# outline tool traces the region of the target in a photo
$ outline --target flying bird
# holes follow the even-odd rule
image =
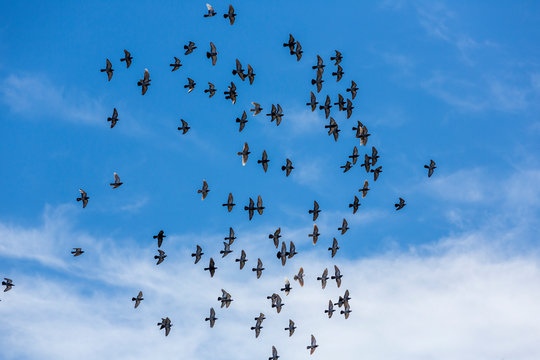
[[[282,308],[284,305],[281,298],[278,294],[273,294],[272,299],[272,308],[276,308],[277,313],[280,313]]]
[[[121,62],[124,61],[126,62],[126,68],[129,68],[132,62],[132,60],[133,58],[128,50],[125,49],[123,50],[125,55],[123,59],[122,57],[120,60]]]
[[[232,252],[233,252],[230,248],[231,244],[227,242],[223,242],[224,246],[224,250],[222,250],[218,253],[222,254],[222,258],[223,258]]]
[[[203,181],[203,185],[201,189],[197,190],[197,194],[198,193],[202,194],[202,200],[204,200],[208,194],[208,193],[210,190],[206,181],[204,179]]]
[[[352,165],[350,161],[347,161],[345,165],[344,165],[339,168],[343,168],[344,169],[344,173],[348,171],[352,168]]]
[[[255,107],[249,111],[254,112],[253,115],[254,116],[259,114],[263,109],[260,105],[260,104],[253,102],[250,103]]]
[[[158,243],[158,248],[160,248],[164,239],[166,236],[163,230],[160,230],[158,234],[153,236],[154,239],[157,239]]]
[[[310,350],[310,355],[314,353],[315,349],[319,346],[316,344],[316,340],[314,336],[312,334],[311,336],[311,344],[308,346],[307,347],[308,350]]]
[[[221,308],[225,307],[228,308],[233,300],[231,294],[226,291],[223,289],[221,289],[222,293],[222,296],[218,297],[217,300],[221,302]]]
[[[309,214],[313,214],[313,221],[317,221],[315,220],[317,219],[319,214],[321,211],[319,208],[319,205],[317,201],[314,201],[314,205],[312,210],[311,208],[308,212]]]
[[[332,135],[334,136],[334,140],[337,141],[339,136],[339,132],[341,131],[338,127],[338,125],[335,120],[331,117],[328,125],[324,125],[326,126],[324,127],[328,129],[328,135]]]
[[[268,160],[268,156],[267,155],[266,150],[263,150],[263,152],[261,160],[257,160],[257,163],[262,164],[263,169],[266,174],[268,167],[268,162],[271,160]],[[245,115],[245,112],[244,113]]]
[[[253,216],[254,212],[256,209],[254,202],[252,198],[249,198],[249,202],[248,206],[244,206],[244,210],[247,211],[248,211],[249,216],[249,220],[251,220]]]
[[[288,258],[290,259],[294,257],[294,255],[298,254],[295,249],[295,245],[293,241],[290,241],[289,251],[287,253]]]
[[[344,111],[345,103],[345,101],[342,95],[340,94],[338,94],[338,102],[334,103],[334,105],[338,105],[339,112],[340,111]]]
[[[436,163],[432,160],[430,160],[430,164],[428,165],[424,165],[424,168],[428,169],[428,178],[432,176],[433,173],[435,168],[436,168]]]
[[[335,274],[332,276],[331,277],[332,280],[336,280],[337,285],[338,289],[341,285],[341,279],[343,276],[341,273],[339,268],[335,265],[334,266]]]
[[[228,243],[230,245],[232,245],[237,237],[236,238],[234,230],[231,226],[229,229],[229,235],[224,238]]]
[[[281,232],[281,228],[278,228],[273,234],[269,234],[269,238],[272,239],[276,249],[278,248],[279,244],[279,238],[281,237],[280,232]]]
[[[283,114],[282,108],[280,104],[277,104],[277,106],[273,104],[272,105],[271,112],[267,114],[266,115],[271,117],[271,121],[272,123],[275,119],[276,121],[276,126],[279,126],[282,120]]]
[[[291,160],[287,158],[286,161],[286,165],[281,167],[282,171],[286,171],[286,175],[287,177],[289,176],[291,172],[294,168],[292,165],[292,164]]]
[[[341,231],[341,235],[345,234],[348,229],[349,229],[348,224],[345,218],[344,217],[341,227],[338,227],[338,231]]]
[[[370,163],[371,157],[370,159],[369,155],[365,154],[364,161],[360,166],[365,168],[366,172],[369,173],[370,171],[371,161]]]
[[[185,53],[185,55],[187,55],[193,52],[197,47],[194,42],[190,41],[189,42],[187,45],[184,45]]]
[[[290,283],[288,279],[285,279],[285,283],[284,287],[280,289],[280,291],[284,291],[286,295],[290,295],[289,294],[292,289],[292,286],[291,288]]]
[[[378,179],[379,175],[382,171],[382,166],[380,166],[375,169],[373,169],[369,170],[373,173],[374,173],[374,181],[376,181]]]
[[[394,204],[396,211],[401,209],[406,205],[405,200],[400,197],[399,199],[399,203]]]
[[[256,272],[257,276],[257,278],[258,280],[261,276],[264,269],[263,264],[260,258],[258,258],[257,263],[257,267],[253,268],[252,267],[252,271]]]
[[[344,74],[342,67],[339,65],[337,65],[337,69],[336,72],[332,72],[332,75],[335,76],[336,76],[336,81],[339,82]]]
[[[353,100],[355,99],[357,92],[358,88],[356,83],[353,81],[351,81],[351,87],[346,89],[346,91],[351,93],[351,96]]]
[[[353,203],[351,203],[349,204],[349,208],[353,208],[353,213],[354,215],[357,211],[360,205],[359,200],[357,196],[355,196],[354,199]]]
[[[345,301],[344,306],[344,310],[341,310],[340,313],[343,314],[344,314],[345,319],[348,319],[349,315],[352,311],[351,312],[350,307],[347,301],[346,303]]]
[[[332,300],[329,300],[328,309],[324,311],[324,312],[328,314],[328,318],[331,318],[333,314],[333,312],[335,312],[335,310],[334,310]]]
[[[353,111],[354,107],[351,100],[347,98],[346,105],[343,109],[347,114],[347,119],[349,119],[352,114],[352,109]]]
[[[247,119],[247,115],[245,111],[244,111],[241,117],[241,118],[236,117],[236,122],[239,123],[239,132],[240,132],[244,129],[245,125],[248,121]]]
[[[288,331],[289,331],[289,337],[291,337],[293,335],[296,328],[295,324],[293,320],[289,319],[289,325],[283,330]]]
[[[228,18],[230,22],[230,25],[233,25],[235,21],[235,18],[237,14],[234,13],[234,9],[232,5],[229,5],[228,13],[227,13],[222,16],[226,19]]]
[[[74,257],[82,255],[85,252],[80,248],[73,248],[73,251],[72,249],[71,254],[73,254]]]
[[[312,69],[317,69],[317,71],[323,71],[325,66],[323,63],[323,59],[318,55],[317,56],[317,64],[314,66],[312,66]]]
[[[330,58],[331,61],[335,61],[334,65],[338,65],[341,61],[343,58],[341,53],[337,50],[335,50],[335,56]]]
[[[277,252],[277,258],[281,260],[282,266],[285,266],[288,254],[287,253],[286,245],[285,242],[282,242],[281,250]]]
[[[246,256],[246,254],[244,250],[241,250],[241,254],[240,258],[236,259],[235,258],[235,262],[239,262],[240,270],[242,270],[244,266],[247,261]]]
[[[177,128],[180,131],[182,131],[182,134],[186,134],[189,130],[190,128],[187,122],[180,118],[182,126]]]
[[[308,234],[308,237],[312,237],[313,245],[315,245],[317,243],[319,235],[318,228],[316,224],[314,224],[313,231],[311,234]]]
[[[209,265],[207,268],[204,268],[204,271],[209,271],[209,272],[212,278],[213,277],[217,268],[216,266],[215,268],[215,263],[213,259],[214,258],[210,258]]]
[[[274,345],[273,347],[272,345],[272,356],[267,360],[278,360],[279,356],[278,355],[277,350]]]
[[[227,203],[221,205],[227,207],[228,212],[230,212],[232,211],[234,206],[236,205],[233,201],[233,196],[230,192],[228,198]]]
[[[262,319],[261,321],[257,320],[256,325],[253,327],[251,327],[251,330],[255,330],[255,336],[257,339],[260,334],[260,332],[263,327],[261,326],[262,322]],[[262,312],[261,315],[263,315]]]
[[[243,147],[242,152],[238,152],[237,155],[242,156],[242,164],[244,167],[247,162],[248,158],[248,157],[250,153],[249,148],[249,146],[246,141]]]
[[[311,107],[311,111],[314,112],[317,107],[318,102],[316,101],[316,97],[314,93],[311,90],[311,93],[310,102],[306,103],[306,105]]]
[[[197,264],[200,260],[203,254],[202,249],[198,244],[196,247],[196,252],[191,254],[191,256],[195,258],[195,262],[193,263]]]
[[[294,275],[294,280],[299,282],[300,286],[303,287],[304,285],[304,272],[303,267],[300,267],[298,274]]]
[[[216,15],[218,13],[216,13],[211,5],[207,3],[206,5],[207,9],[207,13],[202,16],[206,17],[212,17]]]
[[[325,104],[319,106],[319,109],[324,109],[325,113],[325,116],[327,120],[330,114],[330,108],[332,107],[330,97],[327,95],[325,102]]]
[[[173,63],[168,66],[172,67],[171,72],[174,71],[178,70],[182,65],[180,59],[176,57],[173,58],[175,59],[174,63]]]
[[[322,78],[322,73],[318,72],[317,71],[317,75],[316,79],[312,79],[311,82],[312,85],[316,85],[317,93],[318,93],[321,91],[324,80]]]
[[[209,98],[213,97],[214,96],[216,92],[215,85],[213,83],[209,82],[208,83],[209,86],[208,89],[204,89],[204,93],[209,93]]]
[[[123,181],[122,183],[119,176],[115,171],[114,173],[114,182],[109,184],[112,188],[112,189],[116,189],[117,188],[123,184]]]
[[[141,86],[142,95],[145,95],[146,91],[147,93],[148,86],[152,85],[150,84],[151,80],[149,76],[149,72],[148,69],[145,69],[143,77],[143,79],[140,79],[137,84],[139,86]]]
[[[233,104],[237,103],[236,102],[237,96],[236,87],[234,83],[234,82],[231,81],[231,85],[229,87],[228,85],[228,90],[223,93],[227,96],[225,96],[225,99],[230,99]]]
[[[329,280],[328,274],[328,270],[326,267],[322,274],[322,276],[318,277],[317,276],[317,281],[321,281],[322,290],[323,289],[325,289],[327,282],[328,278]]]
[[[106,59],[106,66],[104,69],[100,69],[101,72],[106,72],[108,77],[108,81],[110,81],[113,75],[114,70],[110,61],[108,60],[110,59]]]
[[[84,208],[86,207],[90,198],[91,197],[88,197],[86,192],[84,190],[80,189],[79,188],[79,192],[81,193],[81,196],[76,199],[76,201],[82,201],[83,207]]]
[[[292,34],[289,34],[289,38],[288,42],[283,44],[283,47],[289,47],[289,49],[292,56],[294,53],[294,49],[296,42]]]
[[[2,281],[2,286],[5,286],[4,292],[6,292],[12,289],[13,285],[14,287],[15,285],[12,280],[8,278],[4,278],[4,281]]]
[[[260,216],[261,214],[262,216],[264,208],[263,204],[263,201],[261,195],[258,195],[257,201],[257,205],[255,209],[256,209]]]
[[[188,93],[192,92],[196,85],[196,82],[192,79],[188,77],[188,84],[184,85],[185,86],[183,87],[188,89]]]
[[[301,44],[297,41],[296,42],[296,48],[293,53],[297,57],[297,61],[301,61],[300,60],[302,56],[303,51],[302,50]]]
[[[119,119],[118,118],[118,113],[116,108],[113,108],[113,114],[112,116],[107,118],[107,121],[110,121],[111,123],[110,127],[113,128],[115,126]]]
[[[214,42],[210,42],[210,51],[206,53],[207,58],[211,58],[212,60],[212,65],[215,66],[217,61],[217,55],[218,53],[214,44],[212,43]]]
[[[338,249],[339,249],[338,243],[336,239],[337,238],[333,238],[333,240],[332,247],[328,248],[329,251],[331,251],[331,257],[333,258],[336,254]]]
[[[215,324],[215,322],[218,318],[215,315],[215,311],[213,307],[211,307],[210,310],[210,316],[206,318],[205,317],[205,321],[209,321],[210,327],[213,328]]]
[[[132,301],[136,302],[135,303],[134,306],[135,310],[140,304],[142,300],[144,300],[142,291],[139,291],[137,297],[132,297]]]
[[[358,151],[358,150],[356,146],[353,148],[353,152],[352,155],[348,156],[351,160],[353,165],[356,164],[357,160],[358,156],[359,158]]]
[[[253,69],[249,63],[247,67],[248,69],[248,71],[246,77],[248,78],[250,85],[252,85],[254,80],[255,74]]]
[[[161,322],[156,325],[160,326],[160,330],[163,329],[165,329],[165,336],[169,336],[168,335],[172,326],[171,320],[167,317],[166,318],[162,318]]]
[[[158,250],[159,255],[155,255],[154,258],[158,260],[156,264],[157,265],[161,264],[167,256],[164,251],[163,251],[159,249]]]
[[[242,81],[244,81],[246,76],[246,74],[244,74],[244,70],[242,67],[241,62],[237,59],[236,58],[235,69],[232,70],[232,74],[234,75],[238,75]]]
[[[372,166],[376,164],[379,157],[377,149],[374,147],[372,147],[372,154],[370,158]]]
[[[363,186],[363,188],[359,189],[359,192],[362,192],[362,198],[366,198],[365,197],[370,189],[369,189],[368,185],[368,181],[366,179]]]

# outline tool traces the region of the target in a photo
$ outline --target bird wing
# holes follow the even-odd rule
[[[212,6],[210,4],[206,3],[206,6],[209,12],[213,12],[214,10]]]

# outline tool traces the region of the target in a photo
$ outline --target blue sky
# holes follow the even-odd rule
[[[216,18],[203,18],[206,2],[101,2],[9,3],[4,7],[5,18],[0,28],[0,161],[2,165],[0,215],[0,275],[15,279],[15,290],[0,296],[0,315],[43,305],[51,317],[41,314],[37,325],[54,323],[63,309],[28,300],[56,290],[64,295],[65,309],[77,309],[82,328],[96,344],[103,344],[100,333],[124,339],[116,358],[132,358],[127,349],[149,350],[132,328],[142,328],[163,343],[163,355],[174,350],[152,324],[179,306],[192,314],[209,309],[224,280],[240,293],[246,281],[266,296],[301,267],[313,266],[312,275],[331,263],[326,249],[335,235],[340,242],[339,263],[353,271],[381,269],[368,278],[343,278],[348,288],[388,287],[365,306],[394,305],[382,295],[395,291],[395,278],[405,275],[411,288],[402,296],[410,300],[415,288],[436,303],[447,294],[421,281],[424,271],[441,267],[431,275],[433,284],[455,276],[456,267],[464,278],[480,268],[480,278],[467,291],[505,276],[510,278],[484,294],[494,299],[511,290],[525,292],[512,306],[500,300],[501,311],[526,307],[539,292],[538,283],[538,243],[540,186],[539,104],[540,92],[539,4],[532,2],[511,3],[500,1],[485,3],[395,0],[369,4],[356,2],[234,2],[238,16],[233,27],[221,17],[230,3],[215,2]],[[232,257],[245,248],[252,266],[260,256],[268,267],[269,279],[256,283],[250,273],[239,273],[226,258],[217,262],[224,270],[221,280],[209,282],[208,275],[191,264],[189,254],[198,242],[215,257],[231,225],[239,236]],[[325,60],[324,86],[316,98],[321,103],[328,94],[334,103],[354,79],[359,88],[351,118],[331,109],[341,131],[338,143],[326,134],[324,113],[307,109],[317,53]],[[226,329],[250,328],[238,319],[262,312],[253,304],[253,314],[236,310],[238,318],[223,313],[222,331],[211,335],[203,322],[192,342],[206,351],[209,341],[234,341],[261,356],[269,356],[272,342],[291,356],[296,354],[286,339],[269,334],[263,345],[252,342],[251,333],[234,340]],[[392,331],[380,324],[381,337],[403,358],[429,358],[447,347],[467,349],[478,358],[487,358],[486,350],[460,340],[416,351],[393,339]],[[44,349],[37,343],[30,350],[21,339],[32,339],[33,334],[21,318],[0,325],[0,342],[5,348],[15,328],[20,339],[9,351],[8,358],[34,358]],[[376,183],[358,164],[344,175],[340,169],[356,144],[361,156],[375,145],[384,171]],[[281,226],[284,241],[294,240],[300,255],[284,268],[278,265],[268,234]],[[209,296],[207,302],[188,301],[183,288],[173,295],[163,288],[181,284],[177,272],[191,274],[192,285]],[[154,310],[134,319],[129,299],[146,285]],[[307,237],[313,223],[307,212],[316,199],[321,206],[319,243],[314,248]],[[162,228],[168,236],[163,247],[169,256],[158,270],[152,262],[156,246],[152,236]],[[231,74],[236,59],[253,66],[256,76],[252,86]],[[261,194],[266,210],[250,222],[242,207]],[[329,74],[336,68],[329,62],[335,48],[343,53],[344,78],[338,83]],[[354,216],[348,207],[366,178],[372,189]],[[291,32],[305,50],[300,63],[282,47]],[[526,319],[510,311],[500,332],[527,328]],[[360,119],[371,132],[367,148],[360,146],[351,129]],[[285,115],[279,128],[264,115],[274,103],[282,105]],[[515,346],[489,352],[490,356],[527,359]],[[300,348],[309,342],[309,332],[331,331],[324,318],[320,324],[305,314],[306,321],[313,321]],[[153,83],[144,97],[136,84],[147,67]],[[90,346],[79,355],[86,359],[110,353],[110,348]],[[361,303],[353,304],[359,312],[347,324],[353,332],[362,332]],[[231,80],[238,86],[238,100],[234,105],[222,95]],[[299,311],[318,294],[314,288],[296,298]],[[236,154],[247,140],[252,152],[245,168]],[[473,310],[464,300],[447,305],[462,316]],[[359,351],[376,359],[394,356],[367,346]],[[205,57],[211,40],[219,52],[216,67]],[[221,205],[232,191],[238,206],[229,214]],[[109,57],[115,70],[112,82],[100,71]],[[85,210],[75,200],[81,187],[91,198]],[[129,70],[119,61],[125,48],[135,57]],[[111,130],[106,120],[116,106],[121,121]],[[127,299],[124,309],[96,310],[119,299]],[[431,158],[437,162],[436,174],[428,180],[424,166]],[[211,190],[204,202],[196,192],[205,178]],[[289,178],[279,169],[289,157],[296,167]],[[116,170],[125,184],[114,191],[108,185]],[[246,110],[249,122],[240,134],[235,119]],[[418,337],[446,321],[430,324],[428,311]],[[267,174],[256,161],[266,149],[270,160]],[[264,106],[263,114],[253,117],[248,110],[253,100]],[[177,132],[181,117],[192,126],[187,136]],[[340,237],[337,228],[345,216],[352,229]],[[88,252],[74,261],[68,252],[77,245]],[[183,55],[183,45],[192,40],[198,47],[192,55]],[[210,100],[203,92],[210,80],[218,91]],[[184,88],[188,76],[198,83],[189,95]],[[396,214],[393,205],[402,196],[408,205]],[[172,73],[169,67],[176,55],[184,66]],[[321,353],[335,356],[337,349],[321,346]],[[50,358],[70,357],[48,349]],[[173,321],[181,333],[181,311]],[[46,278],[51,290],[37,285]],[[342,358],[357,358],[347,351]],[[396,307],[396,315],[408,310]],[[463,320],[463,328],[475,327]]]

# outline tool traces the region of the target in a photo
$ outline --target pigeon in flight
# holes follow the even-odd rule
[[[296,328],[295,324],[293,320],[289,319],[289,325],[283,330],[288,331],[289,331],[289,337],[291,337],[293,335]]]
[[[218,297],[217,300],[221,302],[221,308],[225,307],[228,308],[233,300],[231,294],[226,291],[223,289],[221,289],[222,293],[222,296]]]
[[[278,248],[279,244],[279,238],[281,237],[280,232],[281,232],[281,228],[278,228],[273,234],[269,234],[269,238],[272,239],[276,249]]]
[[[204,200],[208,194],[208,193],[210,190],[206,181],[204,180],[203,179],[203,184],[202,189],[197,190],[197,194],[198,193],[202,194],[202,200]]]
[[[229,5],[228,13],[227,13],[222,16],[226,19],[229,19],[231,27],[234,24],[235,20],[235,18],[237,14],[234,13],[234,9],[232,5]]]
[[[222,258],[223,258],[232,252],[233,252],[230,248],[231,245],[227,242],[223,242],[224,246],[224,250],[222,250],[218,253],[222,254]]]
[[[194,42],[190,41],[189,42],[187,45],[184,45],[185,53],[185,55],[191,54],[197,47]]]
[[[249,220],[251,220],[253,216],[254,212],[256,209],[254,202],[252,198],[249,198],[249,202],[248,206],[244,206],[244,210],[247,211],[248,211],[249,216]]]
[[[281,260],[282,266],[285,266],[287,257],[287,253],[286,246],[285,242],[282,242],[281,250],[277,252],[277,258]]]
[[[176,57],[173,58],[175,59],[174,63],[173,63],[168,66],[172,67],[171,72],[174,71],[178,70],[182,65],[180,59]]]
[[[357,211],[360,205],[359,200],[357,196],[355,196],[354,199],[353,203],[351,203],[349,204],[349,208],[353,208],[353,213],[354,215]]]
[[[352,109],[353,111],[354,107],[351,100],[349,99],[347,99],[346,105],[343,109],[347,114],[347,119],[349,119],[352,114]]]
[[[277,294],[273,294],[271,298],[272,298],[272,308],[276,307],[277,313],[280,313],[283,305],[281,297]]]
[[[344,74],[342,67],[339,65],[337,65],[337,71],[332,73],[333,76],[336,76],[336,81],[339,82]]]
[[[259,114],[263,109],[260,105],[260,104],[253,102],[250,103],[255,107],[249,111],[254,112],[253,115],[254,116]]]
[[[333,305],[339,305],[337,306],[341,307],[346,304],[348,304],[348,301],[351,299],[349,295],[349,290],[346,290],[343,297],[341,296],[339,296],[339,298],[338,302]]]
[[[359,192],[362,192],[362,198],[366,198],[364,197],[366,196],[368,191],[370,190],[368,186],[368,182],[366,179],[363,186],[363,188],[359,189]]]
[[[115,171],[114,174],[114,183],[110,183],[109,185],[113,188],[111,189],[115,189],[117,188],[123,184],[123,181],[122,183],[119,176]]]
[[[257,163],[262,164],[263,169],[266,174],[268,167],[268,162],[271,160],[268,160],[268,156],[267,155],[266,150],[263,150],[263,152],[261,160],[257,160]],[[244,113],[245,115],[245,112]]]
[[[235,258],[235,262],[239,262],[240,270],[242,270],[244,266],[247,261],[246,256],[246,254],[244,250],[241,250],[241,254],[240,258],[236,259]]]
[[[340,94],[338,94],[338,102],[334,103],[334,105],[338,105],[339,112],[340,111],[344,111],[345,103],[345,101],[342,95]]]
[[[317,243],[319,235],[318,228],[316,224],[314,224],[313,231],[311,234],[308,234],[308,237],[312,237],[313,245],[315,245]]]
[[[289,47],[289,49],[292,56],[294,53],[294,49],[296,41],[295,40],[292,34],[289,34],[289,38],[288,42],[283,44],[283,47]]]
[[[236,238],[234,230],[231,226],[229,229],[229,235],[224,238],[228,243],[230,245],[232,245],[237,237]]]
[[[112,67],[112,65],[109,59],[106,59],[106,66],[104,69],[100,69],[101,72],[106,72],[108,77],[108,81],[110,81],[113,75],[114,70]]]
[[[207,58],[211,58],[212,60],[212,65],[215,66],[217,61],[217,55],[218,53],[214,44],[212,43],[214,42],[210,42],[210,51],[206,53]]]
[[[317,64],[314,66],[312,66],[312,69],[317,69],[317,71],[323,71],[325,66],[323,63],[323,59],[318,55],[317,56]]]
[[[353,100],[355,99],[357,92],[358,88],[356,83],[353,81],[351,81],[351,87],[346,89],[346,91],[351,93],[351,96]]]
[[[208,89],[204,89],[204,93],[208,93],[210,98],[214,96],[216,92],[215,85],[213,83],[209,82],[208,83],[209,86]]]
[[[370,158],[371,162],[371,165],[374,166],[377,162],[378,158],[379,158],[377,149],[374,147],[372,147],[372,154]]]
[[[331,251],[331,257],[333,258],[336,254],[338,249],[339,249],[338,243],[336,239],[337,238],[333,238],[333,240],[332,247],[328,248],[329,251]]]
[[[329,302],[328,309],[324,311],[324,312],[328,314],[328,318],[331,318],[333,314],[333,312],[335,312],[335,310],[334,310],[332,300],[329,300]]]
[[[229,87],[228,85],[228,90],[223,93],[227,96],[225,96],[225,99],[230,99],[233,104],[237,103],[236,102],[237,96],[235,83],[231,81],[231,85]]]
[[[271,117],[271,121],[272,123],[275,119],[276,121],[276,126],[279,126],[281,122],[283,115],[282,109],[280,104],[277,104],[277,106],[273,104],[272,105],[271,112],[267,114],[266,115]]]
[[[378,179],[379,175],[382,171],[382,166],[380,166],[375,169],[373,169],[369,170],[373,173],[374,173],[374,181],[376,181]]]
[[[312,334],[311,336],[311,344],[308,346],[307,347],[308,350],[310,350],[310,355],[314,353],[315,349],[319,346],[316,344],[316,340],[314,336]]]
[[[317,74],[316,79],[312,79],[311,82],[312,85],[316,85],[317,93],[318,93],[321,91],[322,87],[322,85],[324,81],[322,78],[322,73],[318,71]]]
[[[288,258],[290,259],[294,257],[294,255],[298,254],[295,249],[295,245],[293,241],[290,241],[290,245],[289,250],[287,253]]]
[[[139,86],[141,86],[142,95],[145,95],[146,91],[147,93],[148,86],[152,85],[150,84],[151,80],[149,76],[149,72],[146,68],[143,77],[143,79],[140,79],[137,84]]]
[[[405,200],[400,197],[399,199],[399,203],[394,204],[396,211],[401,209],[406,205]]]
[[[335,265],[334,264],[335,273],[331,278],[332,280],[336,280],[337,285],[338,289],[341,285],[341,279],[343,276],[341,273],[339,268]]]
[[[273,347],[272,345],[272,356],[267,360],[278,360],[279,356],[278,355],[277,350],[274,345]]]
[[[423,167],[428,169],[428,177],[431,177],[433,173],[435,168],[436,168],[436,163],[432,160],[430,160],[430,164],[428,165],[423,165],[425,166]]]
[[[285,283],[284,287],[280,289],[280,291],[284,291],[286,295],[290,295],[289,294],[292,289],[292,286],[291,288],[290,283],[288,279],[285,279]]]
[[[348,229],[349,229],[348,224],[345,218],[344,217],[341,227],[338,227],[338,231],[341,231],[341,235],[344,235]]]
[[[244,111],[241,117],[241,118],[236,117],[236,122],[239,123],[239,132],[240,132],[244,129],[245,125],[248,121],[247,119],[247,115],[245,111]]]
[[[255,209],[256,209],[260,216],[261,214],[262,216],[264,208],[263,204],[263,201],[261,196],[259,194],[257,200],[257,205]]]
[[[247,67],[248,69],[248,73],[247,71],[246,77],[248,78],[250,85],[252,85],[254,80],[255,74],[253,69],[249,63]]]
[[[340,63],[343,58],[341,53],[337,50],[335,50],[335,56],[330,58],[331,61],[335,61],[334,65],[336,65],[340,64]]]
[[[314,204],[313,209],[309,210],[308,212],[309,214],[313,214],[313,221],[317,221],[315,220],[317,219],[319,214],[321,211],[319,208],[319,205],[317,201],[314,201]]]
[[[73,251],[72,249],[71,253],[74,257],[82,255],[85,252],[80,248],[73,248]]]
[[[368,133],[368,130],[366,126],[365,125],[361,128],[360,133],[357,137],[361,138],[360,139],[360,144],[364,146],[367,144],[368,138],[371,134]]]
[[[216,15],[218,13],[216,13],[211,5],[207,3],[206,5],[207,9],[207,14],[202,15],[205,17],[212,17]]]
[[[164,251],[163,251],[159,249],[158,250],[159,255],[155,255],[154,258],[158,260],[156,264],[157,265],[161,264],[167,256]]]
[[[262,322],[262,320],[257,320],[260,318],[255,318],[257,321],[255,326],[250,328],[252,329],[250,330],[255,330],[255,336],[257,339],[260,334],[260,332],[263,327],[261,326]],[[261,312],[261,315],[263,315],[263,320],[264,318],[264,316]]]
[[[350,307],[348,303],[345,303],[344,310],[341,310],[340,313],[343,314],[344,314],[345,319],[348,319],[349,315],[352,311],[351,312]]]
[[[210,258],[209,265],[207,268],[204,268],[204,271],[209,271],[211,276],[212,277],[213,277],[217,268],[216,266],[215,268],[215,263],[213,259],[214,258]]]
[[[316,97],[314,93],[311,90],[311,93],[310,102],[306,103],[306,105],[311,107],[311,111],[314,112],[317,107],[318,102],[316,101]]]
[[[344,169],[343,173],[344,172],[345,173],[351,169],[352,167],[352,165],[350,161],[347,161],[345,165],[341,166],[340,168]]]
[[[257,263],[257,267],[253,268],[252,267],[252,271],[256,272],[257,276],[257,278],[258,280],[261,276],[264,269],[263,264],[260,258],[258,258]]]
[[[83,207],[84,208],[86,207],[90,198],[91,197],[88,197],[86,192],[84,190],[80,189],[79,188],[79,192],[81,193],[81,196],[76,199],[78,201],[82,201]]]
[[[321,281],[322,290],[323,289],[325,289],[327,282],[328,278],[329,280],[328,273],[328,269],[326,268],[323,272],[321,277],[317,277],[317,281]]]
[[[242,67],[241,62],[237,59],[236,58],[235,69],[232,70],[232,74],[234,75],[238,75],[242,81],[244,81],[246,76],[246,74],[244,74],[244,70]]]
[[[230,192],[228,198],[227,203],[221,205],[227,207],[228,212],[230,212],[232,211],[234,206],[236,205],[233,201],[233,196]]]
[[[139,291],[137,297],[132,297],[132,301],[136,302],[135,303],[134,306],[135,310],[140,304],[142,300],[144,300],[142,291]]]
[[[158,234],[153,236],[154,239],[157,239],[158,243],[158,248],[160,248],[164,239],[166,236],[163,230],[160,230]]]
[[[359,156],[358,154],[358,150],[356,146],[353,148],[353,152],[352,155],[348,156],[351,160],[353,165],[355,165]]]
[[[215,311],[213,307],[211,307],[210,310],[210,316],[206,318],[205,317],[205,321],[209,321],[210,327],[213,328],[215,324],[215,322],[218,318],[215,315]]]
[[[286,175],[287,177],[289,176],[291,172],[294,168],[292,165],[292,164],[291,160],[287,158],[286,161],[286,165],[281,167],[282,171],[286,171]]]
[[[368,173],[370,172],[370,168],[371,164],[369,155],[365,154],[365,158],[364,163],[359,166],[364,167],[365,167],[366,172]]]
[[[303,51],[302,50],[301,44],[297,41],[296,42],[296,48],[293,53],[297,57],[297,61],[301,61],[300,60],[302,56]]]
[[[328,130],[328,135],[332,135],[334,136],[334,140],[337,142],[339,136],[339,132],[341,131],[338,127],[338,125],[335,120],[331,117],[330,116],[330,120],[329,125],[325,125],[325,129],[326,127]]]
[[[121,62],[124,61],[126,62],[126,68],[129,68],[132,62],[132,60],[133,58],[128,50],[125,49],[123,50],[125,55],[123,59],[122,57],[120,60]]]
[[[188,84],[184,85],[185,86],[183,87],[188,89],[188,93],[192,92],[196,85],[196,82],[192,79],[188,77]]]
[[[107,118],[107,121],[110,121],[111,123],[110,127],[113,128],[115,126],[119,119],[118,118],[118,113],[116,108],[113,109],[113,114],[112,116]]]
[[[182,134],[186,134],[189,130],[190,128],[187,122],[182,119],[180,119],[182,124],[182,126],[177,128],[179,131],[182,131]]]
[[[11,290],[14,285],[12,280],[8,278],[4,278],[4,281],[2,281],[2,286],[5,286],[4,292]]]
[[[156,325],[160,326],[160,330],[163,329],[165,329],[165,336],[169,336],[168,335],[172,326],[171,320],[167,317],[166,318],[162,318],[161,322]]]
[[[319,106],[319,109],[324,109],[325,113],[325,116],[327,120],[330,114],[330,108],[332,107],[330,98],[327,94],[326,100],[324,106],[322,105]]]
[[[193,263],[197,264],[200,260],[203,254],[202,249],[198,244],[196,247],[196,252],[191,254],[191,256],[195,258],[195,262]]]
[[[294,275],[294,280],[299,282],[300,286],[303,287],[304,285],[304,272],[303,267],[300,267],[298,274]]]
[[[238,152],[237,155],[242,156],[242,164],[244,167],[248,160],[248,157],[250,153],[249,148],[249,146],[246,141],[243,147],[242,152]]]

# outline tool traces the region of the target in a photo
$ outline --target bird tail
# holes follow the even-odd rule
[[[206,54],[207,58],[210,58],[211,56],[210,52],[207,52]]]

